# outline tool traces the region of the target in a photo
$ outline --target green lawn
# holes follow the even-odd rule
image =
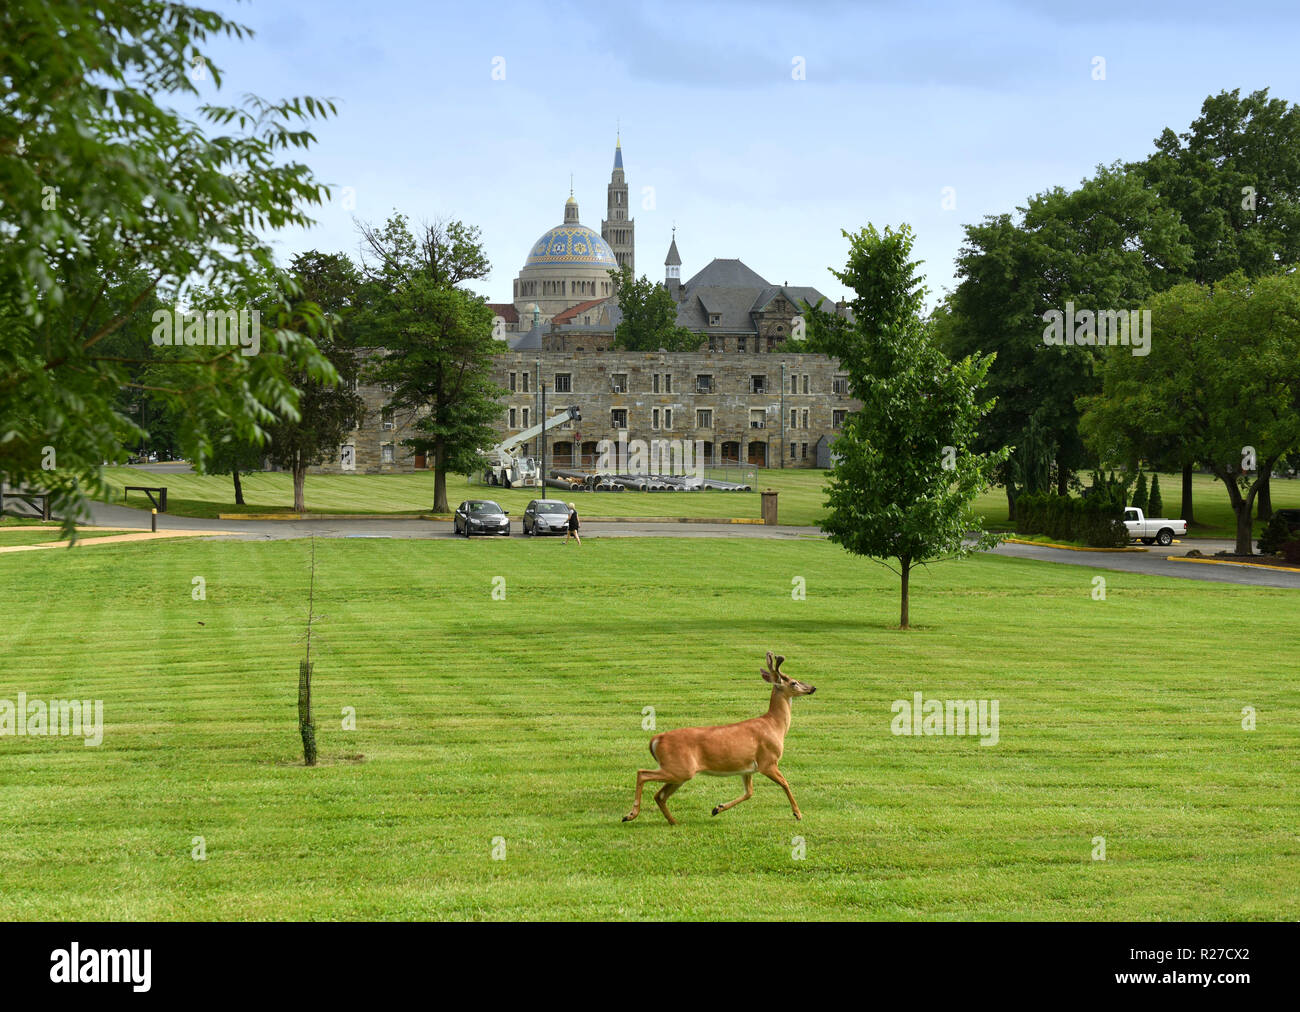
[[[99,749],[68,738],[0,737],[0,918],[612,918],[1104,918],[1300,918],[1300,697],[1293,646],[1276,631],[1293,627],[1297,597],[1284,591],[1109,573],[1106,601],[1091,600],[1096,570],[995,557],[937,565],[914,576],[913,632],[896,631],[896,578],[821,541],[588,539],[581,548],[556,541],[317,541],[316,711],[324,766],[302,768],[295,710],[309,543],[181,541],[7,555],[0,587],[0,699],[103,698],[106,730]],[[647,795],[641,819],[625,825],[636,769],[650,765],[642,708],[655,706],[659,729],[748,718],[767,706],[758,668],[766,648],[787,654],[787,672],[818,686],[817,696],[798,700],[782,766],[806,817],[796,824],[780,789],[759,777],[752,800],[714,819],[711,806],[739,795],[739,780],[697,777],[672,798],[680,826],[668,827]],[[999,700],[1000,739],[892,736],[892,700],[925,697]],[[342,708],[356,707],[357,730],[340,730]],[[1240,728],[1244,706],[1257,709],[1258,730]],[[806,578],[807,601],[791,600],[793,578]],[[191,860],[193,837],[205,838],[207,861]],[[192,600],[193,577],[205,577],[207,601]],[[1106,837],[1106,861],[1091,860],[1095,836]],[[506,600],[491,599],[495,576],[505,577]],[[805,860],[791,859],[796,835],[804,838]]]
[[[55,542],[64,540],[59,524],[55,522],[48,524],[35,520],[27,520],[22,518],[0,517],[0,547]],[[122,531],[81,528],[77,532],[77,537],[88,539],[118,534]]]
[[[169,513],[188,516],[215,517],[222,513],[289,512],[292,502],[292,484],[287,473],[256,473],[243,478],[246,507],[233,507],[232,481],[228,476],[168,475],[147,474],[131,468],[107,468],[105,473],[114,502],[121,503],[124,484],[159,484],[168,486]],[[308,510],[325,513],[428,513],[433,503],[433,475],[428,472],[413,474],[373,475],[310,475],[305,486]],[[571,494],[558,489],[547,489],[544,496],[573,499],[584,516],[687,516],[727,518],[760,516],[759,493],[597,493]],[[826,472],[819,469],[758,470],[754,488],[777,488],[781,523],[814,526],[824,514]],[[1197,474],[1194,479],[1194,497],[1199,525],[1190,534],[1195,537],[1234,537],[1235,527],[1226,491],[1215,478]],[[529,499],[541,497],[541,490],[488,489],[457,474],[448,478],[448,498],[452,507],[467,497],[493,497],[514,514],[521,514]],[[977,499],[976,509],[994,528],[1008,528],[1005,494],[997,487]],[[1300,480],[1273,481],[1274,507],[1300,507]],[[1177,516],[1180,504],[1180,475],[1160,475],[1167,516]],[[132,505],[147,506],[149,502],[139,493],[133,493]],[[740,473],[717,476],[740,481]]]

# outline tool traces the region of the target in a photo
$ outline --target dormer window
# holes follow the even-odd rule
[[[711,313],[709,316],[709,326],[721,326],[721,314]]]

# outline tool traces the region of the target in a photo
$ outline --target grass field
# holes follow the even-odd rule
[[[124,484],[160,484],[168,486],[169,512],[186,516],[215,517],[223,513],[289,512],[292,502],[292,483],[286,473],[260,472],[242,478],[246,507],[233,507],[232,481],[228,476],[200,476],[192,474],[145,475],[132,468],[107,468],[106,479],[113,490],[112,502],[121,503]],[[386,475],[309,475],[305,488],[308,510],[327,513],[428,513],[433,501],[433,477],[430,472]],[[728,518],[761,516],[758,493],[602,493],[570,494],[558,489],[546,489],[545,497],[573,499],[584,516],[691,516]],[[795,525],[816,525],[824,513],[826,471],[818,469],[758,470],[755,488],[777,488],[781,523]],[[1235,522],[1223,484],[1209,475],[1196,474],[1193,492],[1198,524],[1190,536],[1226,538],[1235,536]],[[456,475],[448,477],[448,498],[452,507],[467,497],[492,497],[517,516],[530,499],[542,496],[541,490],[489,489]],[[974,505],[993,528],[1008,528],[1005,495],[999,487],[982,495]],[[1300,480],[1275,479],[1272,484],[1274,507],[1300,507]],[[1160,475],[1166,516],[1177,516],[1180,505],[1180,475]],[[133,493],[135,506],[149,505],[141,493]],[[739,473],[718,476],[739,481]]]
[[[0,737],[0,919],[237,918],[870,918],[1297,919],[1300,915],[1300,687],[1295,678],[1294,593],[1107,572],[1107,600],[1092,601],[1094,570],[1000,557],[941,564],[913,576],[913,631],[896,631],[897,578],[824,542],[591,540],[586,541],[317,541],[316,710],[324,766],[303,768],[294,709],[310,546],[305,542],[174,542],[7,555],[0,590],[0,697],[103,699],[104,744],[92,749],[71,738]],[[636,769],[652,765],[642,709],[655,707],[659,729],[742,719],[764,711],[768,693],[757,672],[765,649],[786,653],[788,673],[817,685],[817,696],[796,701],[783,767],[806,818],[795,823],[780,788],[758,777],[754,799],[713,819],[711,806],[739,795],[739,780],[698,777],[671,800],[680,827],[666,825],[647,794],[641,818],[625,825]],[[892,736],[892,700],[925,697],[999,700],[1000,739]],[[792,579],[806,578],[807,601],[791,600]],[[356,707],[356,731],[341,730],[343,707]],[[1245,706],[1257,709],[1258,729],[1241,729]],[[192,600],[193,577],[205,578],[207,600]],[[505,577],[506,600],[492,600],[494,576]],[[1105,837],[1106,861],[1092,860],[1096,836]],[[201,835],[207,860],[190,857]]]
[[[0,547],[16,545],[39,544],[64,540],[58,521],[47,524],[37,521],[30,521],[22,518],[0,517]],[[90,528],[78,528],[76,537],[90,539],[120,533],[116,531]]]

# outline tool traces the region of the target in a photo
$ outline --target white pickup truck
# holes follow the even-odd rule
[[[1171,544],[1175,535],[1185,535],[1187,531],[1186,521],[1181,519],[1150,518],[1145,516],[1142,509],[1135,507],[1130,507],[1125,510],[1124,521],[1130,540],[1141,540],[1145,545],[1156,544],[1167,546]]]

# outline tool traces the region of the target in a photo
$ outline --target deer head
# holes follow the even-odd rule
[[[769,651],[766,656],[767,662],[767,667],[759,670],[763,679],[773,685],[775,691],[789,697],[812,694],[816,691],[815,687],[791,678],[780,671],[785,656],[775,655]]]

